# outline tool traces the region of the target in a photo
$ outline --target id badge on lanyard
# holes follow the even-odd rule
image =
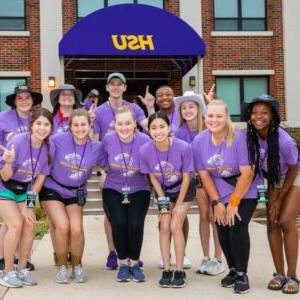
[[[35,208],[36,206],[36,196],[35,192],[31,189],[29,189],[26,194],[27,196],[26,202],[27,206],[27,208]]]
[[[267,184],[260,184],[262,185],[257,185],[257,199],[258,203],[266,204],[268,201],[268,189]]]
[[[129,195],[130,189],[131,188],[127,186],[122,188],[123,199],[121,203],[125,205],[126,204],[130,204]]]

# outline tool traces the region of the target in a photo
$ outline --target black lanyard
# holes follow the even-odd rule
[[[129,184],[128,171],[129,171],[128,167],[130,160],[132,156],[132,153],[134,145],[134,138],[136,137],[133,137],[133,139],[131,143],[131,147],[129,153],[128,161],[127,163],[124,154],[124,152],[122,144],[122,142],[118,136],[118,139],[121,151],[124,164],[125,168],[125,180],[126,188],[126,192],[128,192]]]
[[[25,127],[20,117],[19,116],[17,111],[15,109],[17,119],[21,133],[24,133],[28,131],[29,130],[24,130],[23,132],[23,128]],[[27,126],[26,127],[27,129]]]
[[[79,180],[79,173],[82,163],[85,153],[88,140],[87,140],[84,145],[84,147],[81,157],[80,162],[78,166],[76,166],[77,168],[77,178],[78,188],[80,187]],[[77,158],[76,145],[73,137],[73,145],[75,156],[75,160],[77,165]]]
[[[156,145],[154,144],[155,149],[157,157],[157,158],[159,165],[162,176],[163,181],[162,186],[163,190],[165,190],[166,184],[165,186],[166,180],[165,181],[166,175],[166,169],[168,166],[168,162],[170,149],[171,147],[171,143],[170,139],[168,139],[169,143],[169,145],[167,153],[166,164],[164,170],[163,169],[161,164],[161,160],[160,160],[158,151]]]
[[[35,166],[33,166],[33,157],[32,150],[31,135],[30,136],[30,151],[31,165],[32,175],[31,186],[32,186],[35,176],[34,177],[37,168],[41,153],[41,151],[43,147],[43,142],[42,144],[39,149],[39,150],[36,161]]]

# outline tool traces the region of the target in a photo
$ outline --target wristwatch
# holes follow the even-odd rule
[[[211,200],[211,206],[214,207],[218,204],[220,203],[220,199],[214,199],[216,200]]]

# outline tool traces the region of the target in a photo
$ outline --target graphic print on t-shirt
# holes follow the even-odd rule
[[[24,176],[24,182],[28,182],[32,180],[32,165],[30,157],[29,159],[28,159],[21,163],[21,166],[18,168],[16,173],[18,173],[23,176]],[[33,160],[33,165],[36,171],[37,169],[38,171],[40,163],[38,162],[36,167],[35,168],[36,163],[36,159],[34,157]],[[39,172],[37,172],[37,170],[34,175],[37,176]]]
[[[78,168],[81,160],[81,155],[77,154],[79,153],[71,153],[64,155],[65,161],[61,161],[61,164],[69,168],[71,172],[70,173],[69,178],[72,180],[77,180],[81,179],[85,172],[87,172],[87,168],[86,167],[82,167]]]
[[[215,153],[215,154],[208,158],[207,162],[208,166],[208,170],[216,170],[221,177],[228,177],[232,175],[232,168],[224,166],[224,160],[221,153]]]
[[[180,173],[173,171],[175,170],[174,166],[170,163],[164,160],[159,163],[155,165],[155,170],[159,173],[153,174],[157,176],[162,176],[161,172],[162,173],[163,171],[163,176],[164,180],[166,180],[165,184],[167,183],[172,184],[178,181],[179,179]]]
[[[116,164],[112,164],[113,166],[124,170],[124,171],[122,174],[122,176],[127,177],[125,176],[129,177],[133,176],[135,173],[137,168],[134,168],[133,165],[134,161],[132,156],[131,156],[127,153],[119,153],[121,154],[117,154],[114,158],[114,161],[118,162]],[[126,165],[125,167],[124,163],[124,159],[125,159]],[[126,171],[127,168],[127,173]]]

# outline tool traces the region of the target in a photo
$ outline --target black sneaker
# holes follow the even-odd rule
[[[171,287],[171,284],[173,276],[173,271],[169,270],[165,270],[164,272],[163,270],[162,276],[159,282],[160,287],[164,287],[165,288]]]
[[[0,261],[0,271],[3,271],[5,268],[5,263],[4,258],[1,258]]]
[[[238,276],[235,270],[236,269],[230,269],[230,271],[221,281],[222,288],[223,287],[230,288],[234,286],[235,280],[236,280]]]
[[[174,288],[182,288],[186,286],[186,275],[184,271],[175,271],[174,274],[173,281],[172,279],[171,286]]]
[[[30,259],[28,259],[26,265],[26,269],[30,270],[28,271],[33,271],[35,268],[34,264],[31,263]],[[18,264],[18,259],[16,256],[14,259],[14,265],[17,266]]]
[[[236,293],[243,294],[249,292],[249,288],[250,289],[248,277],[246,273],[242,273],[244,274],[242,275],[237,274],[237,277],[234,284],[234,292]]]

